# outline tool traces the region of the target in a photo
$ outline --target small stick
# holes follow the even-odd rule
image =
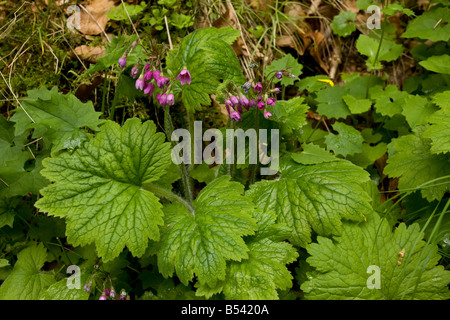
[[[170,49],[171,50],[173,49],[170,33],[168,25],[168,21],[166,15],[164,16],[166,28],[168,36],[168,38]]]

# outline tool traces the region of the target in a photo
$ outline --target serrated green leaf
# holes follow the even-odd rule
[[[439,73],[450,74],[450,55],[444,54],[445,55],[433,56],[423,61],[420,61],[419,64],[426,69],[434,72]]]
[[[67,279],[63,279],[49,286],[46,290],[41,296],[41,300],[62,300],[66,301],[75,300],[88,300],[90,294],[83,289],[83,284],[87,282],[91,275],[85,272],[81,271],[80,280],[80,288],[69,288]]]
[[[437,245],[425,246],[425,242],[421,241],[423,234],[419,232],[419,227],[416,223],[408,227],[402,222],[393,233],[391,227],[386,219],[380,219],[376,213],[367,214],[367,222],[357,225],[348,223],[344,223],[342,235],[334,240],[318,237],[318,243],[312,243],[306,249],[311,256],[306,261],[312,266],[318,271],[308,273],[309,280],[302,284],[301,288],[305,293],[305,299],[360,299],[377,300],[416,299],[420,300],[449,299],[450,295],[447,286],[450,281],[450,272],[444,270],[443,266],[436,266],[440,258],[437,253]],[[379,289],[375,288],[369,289],[368,284],[376,284],[377,280],[368,279],[371,275],[375,275],[373,270],[367,269],[371,266],[379,267]],[[399,254],[404,249],[404,256],[399,266]]]
[[[351,11],[341,11],[338,15],[334,16],[333,21],[329,24],[332,29],[334,34],[339,35],[337,36],[345,37],[349,35],[355,31],[356,29],[356,25],[348,22],[352,22],[355,21],[356,15],[356,13]]]
[[[365,35],[361,34],[358,39],[356,43],[356,47],[359,53],[368,57],[366,64],[369,69],[381,69],[382,66],[381,61],[387,61],[387,62],[395,60],[401,55],[404,49],[403,46],[392,41],[391,40],[383,39],[379,52],[378,51],[379,43],[380,41]]]
[[[131,4],[122,3],[117,7],[111,7],[110,12],[107,12],[106,15],[109,19],[117,21],[124,21],[128,23],[129,23],[130,18],[132,19],[139,15],[140,13],[144,11],[147,5],[143,0],[139,5],[129,5]]]
[[[311,229],[322,235],[340,234],[342,226],[341,219],[348,219],[356,221],[361,220],[365,212],[370,209],[370,198],[360,185],[370,178],[367,172],[345,160],[321,163],[313,165],[300,165],[291,160],[284,159],[280,166],[281,177],[276,180],[263,180],[251,186],[247,194],[251,197],[260,209],[267,210],[275,210],[278,216],[278,222],[286,223],[288,227],[292,228],[292,233],[289,239],[293,244],[305,247],[311,240]]]
[[[169,143],[164,142],[165,138],[163,133],[155,133],[156,127],[152,121],[142,122],[136,118],[127,120],[122,127],[112,121],[107,121],[95,138],[86,143],[72,154],[66,153],[44,160],[44,169],[41,173],[54,183],[41,190],[42,197],[34,205],[41,210],[55,216],[64,217],[67,223],[67,240],[74,245],[84,245],[95,243],[100,257],[106,262],[118,256],[126,245],[134,256],[140,256],[144,253],[149,239],[159,240],[158,226],[163,223],[161,205],[154,194],[141,188],[143,184],[157,181],[164,173],[170,161]]]
[[[242,195],[245,188],[238,182],[229,182],[230,176],[223,176],[216,179],[203,189],[193,203],[194,211],[192,215],[184,206],[178,205],[165,206],[165,224],[158,247],[158,268],[165,277],[170,276],[175,272],[182,283],[186,285],[196,275],[200,283],[210,286],[215,287],[218,281],[225,279],[226,260],[239,260],[248,258],[248,249],[241,236],[253,234],[257,227],[255,221],[251,216],[254,207],[250,199]]]
[[[437,111],[428,118],[429,122],[433,124],[423,133],[423,137],[431,139],[431,149],[430,149],[432,153],[443,153],[450,152],[450,91],[446,91],[441,93],[436,94],[433,98],[433,100],[441,109]]]
[[[414,128],[418,126],[427,124],[427,118],[437,110],[437,108],[429,102],[427,98],[422,96],[416,95],[409,95],[405,97],[402,114],[404,115],[407,121],[411,128]]]
[[[376,86],[369,89],[369,94],[371,99],[375,99],[375,104],[374,106],[377,112],[383,115],[391,117],[402,112],[405,103],[405,99],[408,95],[408,92],[400,91],[396,85],[387,85],[383,90],[382,86]]]
[[[53,154],[61,150],[66,149],[72,151],[79,146],[85,141],[89,139],[89,134],[81,128],[87,127],[94,131],[99,131],[99,125],[103,123],[99,118],[101,112],[95,112],[92,102],[83,103],[71,94],[64,95],[58,92],[57,86],[49,90],[44,87],[42,88],[28,91],[28,95],[22,103],[24,107],[35,123],[32,123],[28,116],[19,108],[10,120],[16,122],[16,136],[28,129],[33,128],[47,138],[53,143],[52,152]],[[32,138],[39,138],[35,132]]]
[[[387,5],[388,6],[380,10],[387,15],[393,15],[398,12],[404,13],[405,15],[409,16],[413,16],[415,15],[413,11],[407,8],[404,8],[402,4],[397,2],[393,3],[391,3]]]
[[[409,190],[421,187],[422,196],[429,201],[438,200],[450,189],[450,178],[442,179],[442,177],[450,175],[450,155],[446,154],[435,154],[430,152],[431,141],[421,136],[424,129],[419,127],[414,134],[410,134],[396,139],[391,142],[396,153],[389,155],[388,164],[384,169],[384,173],[393,178],[400,177],[398,186],[400,190]],[[424,184],[430,182],[435,179],[439,179],[431,184],[421,186]]]
[[[327,145],[327,149],[332,150],[336,154],[342,155],[344,156],[351,155],[362,152],[362,148],[363,138],[360,132],[353,127],[340,122],[335,122],[332,126],[334,130],[338,132],[337,136],[336,134],[331,133],[325,137],[325,141]]]
[[[437,41],[447,41],[450,37],[450,8],[445,7],[433,6],[430,10],[425,12],[421,15],[417,17],[413,20],[409,22],[406,30],[401,37],[406,38],[415,38],[415,37],[426,40]]]
[[[53,276],[45,273],[40,270],[47,260],[47,251],[42,243],[38,245],[34,244],[22,250],[17,256],[17,261],[12,272],[0,287],[0,300],[37,300],[55,280]]]
[[[235,30],[230,27],[221,29],[211,28],[199,29],[190,34],[182,40],[179,48],[171,51],[167,58],[167,67],[173,74],[177,74],[184,68],[189,69],[191,76],[191,84],[182,86],[178,82],[175,90],[182,90],[182,100],[185,107],[192,111],[201,109],[201,105],[209,105],[211,102],[209,95],[215,93],[217,88],[220,84],[220,80],[231,80],[238,84],[245,81],[241,69],[240,65],[235,53],[230,45],[240,34],[238,30]]]
[[[380,143],[374,146],[371,146],[366,143],[362,143],[362,152],[346,157],[346,159],[363,168],[366,168],[374,163],[374,162],[385,154],[387,150],[387,143]]]
[[[276,83],[280,82],[280,84],[286,86],[295,84],[294,83],[302,73],[303,66],[290,54],[288,54],[280,59],[272,61],[271,65],[268,66],[265,71],[265,76],[269,78],[273,78],[273,82]],[[295,79],[287,76],[283,76],[281,80],[274,77],[275,73],[279,71],[283,71],[283,70],[288,72],[295,76]]]
[[[197,295],[204,295],[208,298],[214,293],[222,291],[225,295],[226,299],[241,300],[280,299],[277,290],[284,290],[291,287],[293,277],[285,265],[292,262],[299,256],[296,250],[288,243],[283,241],[290,233],[290,229],[283,224],[275,224],[276,214],[272,211],[265,211],[259,210],[254,216],[258,221],[258,230],[254,236],[250,237],[246,240],[249,249],[248,258],[239,262],[233,261],[229,263],[226,279],[219,284],[214,288],[209,288],[205,285],[198,285]]]
[[[308,105],[303,103],[305,98],[301,97],[295,97],[285,101],[281,100],[277,101],[275,106],[267,106],[267,110],[272,113],[274,121],[284,124],[290,132],[294,129],[299,129],[307,123],[306,118],[306,113],[310,107]]]
[[[314,144],[310,143],[302,145],[303,151],[299,153],[295,153],[291,154],[291,158],[296,162],[304,165],[321,163],[325,162],[329,162],[338,161],[339,159],[327,151]]]

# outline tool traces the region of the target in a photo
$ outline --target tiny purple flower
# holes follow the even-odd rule
[[[106,288],[104,292],[105,295],[108,296],[110,295],[110,289],[108,288]]]
[[[151,81],[152,79],[152,71],[148,71],[144,73],[144,80],[147,81]]]
[[[114,288],[112,288],[110,293],[109,296],[111,299],[115,299],[116,295],[115,290],[114,292]]]
[[[242,114],[243,110],[241,106],[240,107],[239,105],[235,107],[237,111],[241,114]]]
[[[250,82],[246,82],[242,87],[244,90],[248,91],[249,88],[250,90],[251,84]]]
[[[150,68],[150,64],[146,64],[144,68],[145,71],[148,71]]]
[[[135,79],[138,75],[139,74],[138,65],[136,64],[131,70],[130,74],[133,79]]]
[[[87,292],[90,292],[91,290],[91,284],[90,283],[86,283],[84,286],[84,290]]]
[[[174,103],[174,95],[171,93],[167,94],[166,104],[167,103],[169,105],[173,105]]]
[[[119,58],[118,63],[122,68],[125,68],[126,66],[126,57],[122,56],[123,57]]]
[[[230,113],[230,117],[232,120],[239,121],[241,120],[241,115],[236,110],[232,110],[231,115]]]
[[[282,79],[283,75],[282,72],[278,71],[279,72],[276,72],[275,76],[277,77],[275,78]]]
[[[162,89],[163,88],[169,83],[170,79],[163,76],[161,76],[156,80],[157,82],[157,86]]]
[[[280,92],[280,88],[277,87],[273,89],[272,92],[278,94]]]
[[[160,105],[165,106],[167,103],[167,95],[165,94],[161,94],[159,97],[158,102],[159,100],[159,104],[162,104]]]
[[[153,83],[147,83],[144,89],[144,94],[152,95],[154,90],[154,88],[155,88]]]
[[[257,103],[257,107],[262,110],[265,109],[265,105],[264,102],[260,101]]]
[[[254,99],[252,99],[250,100],[248,105],[250,106],[248,107],[255,107],[256,105],[256,103]]]
[[[239,101],[237,97],[233,96],[230,97],[230,99],[233,107],[234,106],[236,105],[239,104]]]
[[[135,85],[136,89],[141,90],[143,90],[145,86],[145,82],[142,76],[140,77],[139,77],[136,81]]]
[[[107,300],[107,297],[104,291],[101,296],[100,295],[99,300]]]
[[[152,75],[153,73],[153,78],[156,80],[158,80],[160,77],[161,72],[158,70],[153,70]]]
[[[272,117],[272,114],[267,110],[265,110],[264,112],[264,116],[267,120],[269,117]]]
[[[254,87],[255,92],[261,93],[260,92],[262,91],[262,87],[261,83],[257,83]]]
[[[268,98],[266,102],[266,104],[271,106],[275,106],[276,99],[271,97],[272,98]]]
[[[188,70],[187,69],[183,69],[179,74],[177,77],[178,80],[180,80],[181,85],[187,84],[186,83],[190,85],[191,83],[191,76]]]
[[[239,103],[245,107],[247,107],[249,102],[247,98],[248,97],[242,96],[239,99]]]

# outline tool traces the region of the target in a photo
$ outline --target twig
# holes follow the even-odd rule
[[[0,72],[0,74],[6,84],[11,92],[13,96],[21,108],[32,122],[35,123],[35,122],[25,109],[20,102],[12,89],[10,81],[9,83],[8,83],[5,78],[3,74],[3,73]]]
[[[129,20],[131,25],[139,40],[140,43],[141,41],[139,35],[135,27],[131,18],[123,1],[124,0],[121,0],[121,3],[124,9]],[[141,44],[142,46],[142,43]]]
[[[168,38],[170,49],[171,50],[173,49],[170,33],[168,25],[168,23],[166,15],[164,16],[166,28],[168,36]]]

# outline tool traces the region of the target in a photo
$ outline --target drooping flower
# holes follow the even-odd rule
[[[152,95],[154,90],[154,88],[155,88],[153,83],[146,83],[146,85],[144,89],[144,94]]]
[[[142,75],[136,80],[135,85],[136,89],[141,90],[143,90],[145,86],[145,81],[143,77],[143,75]]]
[[[152,72],[153,78],[157,81],[160,77],[161,72],[158,70],[153,70]]]
[[[89,282],[84,285],[84,289],[86,292],[90,292],[91,290],[91,283]]]
[[[276,87],[277,88],[274,88],[271,92],[278,94],[280,92],[280,88]]]
[[[282,79],[283,75],[282,72],[278,71],[279,72],[276,72],[275,76],[277,77],[275,78]]]
[[[132,66],[134,67],[131,70],[130,75],[134,80],[138,75],[139,73],[138,64],[134,65],[136,66]]]
[[[240,95],[239,102],[242,106],[244,106],[248,111],[248,106],[249,102],[246,96],[242,95],[241,97]]]
[[[255,92],[259,93],[262,92],[262,85],[261,83],[257,83],[254,87]]]
[[[187,84],[186,83],[190,85],[191,83],[191,76],[188,70],[187,69],[183,69],[179,74],[177,77],[178,80],[180,80],[181,85]]]
[[[232,110],[230,114],[230,118],[235,121],[239,121],[241,120],[241,116],[240,113],[235,110]]]
[[[174,95],[171,93],[167,94],[166,104],[167,103],[169,105],[173,105],[174,103]]]
[[[254,99],[252,99],[250,100],[248,105],[250,106],[248,107],[255,107],[256,105],[256,103]]]
[[[144,80],[147,81],[151,81],[152,79],[152,73],[153,75],[152,71],[146,71],[144,74]]]
[[[267,120],[269,117],[272,117],[272,114],[266,109],[264,112],[264,116]]]
[[[160,75],[160,76],[157,80],[156,78],[157,86],[162,89],[167,85],[169,84],[170,80],[170,79]]]
[[[239,101],[237,97],[235,96],[231,96],[230,99],[233,107],[234,106],[239,104]]]
[[[111,299],[115,299],[116,295],[116,293],[114,289],[115,288],[111,288],[111,290],[109,296]]]
[[[101,296],[100,295],[99,300],[107,300],[107,297],[104,291]]]
[[[159,95],[159,99],[157,95],[157,98],[160,105],[165,106],[167,103],[167,96],[166,94],[163,94]]]
[[[271,106],[275,106],[276,99],[272,97],[271,97],[266,100],[266,104]]]
[[[150,64],[146,64],[144,68],[145,71],[148,71],[150,68]]]
[[[265,105],[264,102],[260,101],[257,103],[257,107],[262,110],[265,109]]]
[[[251,88],[251,83],[250,82],[246,82],[242,87],[243,89],[247,91],[248,90]]]
[[[122,68],[125,68],[126,66],[126,58],[125,56],[121,56],[123,57],[119,58],[118,63]]]

